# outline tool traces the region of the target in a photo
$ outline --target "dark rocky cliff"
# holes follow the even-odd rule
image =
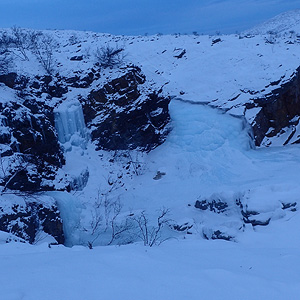
[[[32,197],[23,195],[23,197],[19,197],[16,202],[16,195],[5,195],[5,199],[0,203],[0,230],[10,233],[19,238],[30,243],[36,242],[39,238],[43,238],[40,233],[45,233],[53,237],[59,244],[63,244],[65,240],[64,236],[62,220],[60,217],[60,213],[53,199],[49,197],[38,196]],[[18,200],[22,198],[22,202]]]
[[[142,95],[139,86],[145,83],[146,79],[138,67],[132,67],[127,70],[126,74],[107,83],[101,88],[96,90],[92,90],[87,99],[82,101],[85,118],[88,126],[91,130],[92,139],[96,142],[98,149],[115,150],[138,149],[147,151],[151,150],[161,144],[165,139],[168,132],[168,125],[170,118],[168,108],[170,98],[162,95],[160,91],[155,91],[151,90]]]
[[[285,139],[284,144],[288,144],[293,139],[292,143],[300,143],[300,135],[295,136],[296,132],[296,128],[299,124],[300,116],[300,66],[291,77],[290,81],[283,84],[278,88],[274,89],[271,93],[262,98],[253,99],[253,104],[247,104],[245,107],[251,109],[253,106],[262,108],[252,123],[252,124],[256,145],[260,146],[263,140],[281,135],[287,132]],[[267,142],[266,146],[268,146]]]

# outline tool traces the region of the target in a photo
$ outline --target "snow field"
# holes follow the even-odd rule
[[[149,248],[138,245],[99,247],[91,250],[81,247],[65,248],[61,246],[54,246],[50,249],[44,244],[37,246],[14,244],[2,245],[0,249],[1,281],[0,297],[7,300],[66,299],[78,300],[83,299],[95,300],[100,299],[166,299],[179,300],[183,299],[246,300],[255,298],[280,300],[289,299],[297,299],[300,291],[299,258],[299,248],[294,248],[282,243],[283,248],[274,248],[266,244],[264,238],[259,238],[255,241],[262,244],[254,245],[248,235],[247,243],[243,242],[238,244],[221,241],[206,241],[202,240],[181,242],[173,241],[163,244],[159,247]]]

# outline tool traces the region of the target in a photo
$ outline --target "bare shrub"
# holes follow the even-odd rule
[[[119,46],[111,47],[111,46],[107,44],[107,45],[101,47],[97,47],[95,54],[97,61],[102,68],[112,68],[120,66],[124,61],[125,56],[124,52],[124,48],[118,47]]]
[[[135,225],[135,229],[137,230],[136,235],[138,238],[142,240],[145,246],[149,246],[151,247],[155,245],[159,245],[163,242],[169,238],[162,238],[162,231],[164,227],[169,226],[171,219],[168,218],[170,210],[165,208],[161,209],[157,218],[157,222],[155,225],[151,225],[148,217],[145,211],[143,211],[137,216],[132,216],[132,220]]]
[[[11,40],[11,42],[18,51],[19,53],[18,57],[19,56],[22,60],[26,61],[30,61],[29,60],[27,53],[28,50],[30,45],[29,46],[28,32],[25,30],[15,26],[11,28],[12,35]]]
[[[123,234],[125,235],[130,230],[131,226],[128,217],[121,219],[119,217],[122,207],[119,197],[115,201],[109,197],[109,192],[104,193],[98,192],[98,198],[93,207],[91,215],[90,227],[90,231],[92,238],[88,242],[88,247],[91,249],[96,241],[103,235],[109,236],[108,240],[106,237],[106,244],[109,245],[113,244],[115,241],[121,238]],[[122,243],[124,244],[125,236],[123,237]]]
[[[5,55],[12,54],[24,61],[28,61],[29,59],[27,53],[29,47],[28,34],[25,30],[18,27],[12,27],[10,32],[2,32],[0,36],[0,54],[2,55],[7,54]]]
[[[268,35],[265,38],[265,42],[269,44],[275,44],[277,41],[277,39],[279,36],[278,32],[270,30],[270,31],[267,32]]]
[[[57,46],[57,43],[53,37],[49,35],[37,31],[33,31],[32,33],[31,31],[30,38],[31,48],[33,52],[41,64],[44,69],[49,75],[53,74],[55,67],[55,60],[53,55],[54,51]]]
[[[134,174],[138,176],[144,174],[146,166],[146,165],[144,161],[144,155],[145,155],[142,151],[126,150],[116,150],[113,156],[113,160],[118,162],[122,164],[126,169],[127,170],[131,169],[133,173]]]
[[[73,34],[69,37],[69,43],[72,45],[74,45],[80,42],[80,41],[77,35],[75,33]]]

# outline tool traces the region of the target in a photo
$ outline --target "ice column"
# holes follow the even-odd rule
[[[63,144],[69,143],[73,146],[79,146],[85,149],[88,137],[87,130],[85,123],[81,104],[77,101],[65,101],[58,107],[54,110],[55,120],[55,126],[58,133],[58,137],[59,141]]]

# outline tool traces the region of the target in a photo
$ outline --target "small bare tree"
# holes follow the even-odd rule
[[[28,48],[29,50],[29,45],[28,32],[23,29],[15,26],[11,28],[12,35],[11,40],[11,42],[18,51],[20,55],[18,55],[18,57],[25,61],[29,61],[29,59],[27,53]]]
[[[142,240],[145,246],[149,246],[152,247],[152,246],[161,244],[163,242],[169,238],[162,239],[162,230],[164,227],[169,225],[171,221],[172,220],[168,218],[170,211],[171,210],[164,208],[162,209],[161,209],[157,218],[157,224],[153,226],[149,223],[149,219],[144,210],[137,216],[133,216],[132,219],[136,226],[134,227],[138,230],[136,234],[138,238]]]
[[[112,216],[109,221],[109,225],[111,230],[111,238],[108,244],[109,245],[110,245],[116,240],[120,238],[122,234],[127,232],[129,231],[131,227],[131,223],[129,222],[129,218],[127,217],[121,222],[117,222],[117,219],[121,211],[122,207],[119,200],[115,202],[114,202],[112,206]]]
[[[123,62],[125,57],[124,50],[125,49],[117,46],[114,48],[107,44],[107,45],[101,47],[97,47],[95,54],[97,61],[102,68],[112,68],[120,66]]]
[[[24,30],[18,27],[12,27],[10,32],[2,32],[0,36],[0,54],[2,55],[6,54],[4,55],[12,54],[24,61],[28,61],[29,59],[27,53],[27,51],[29,48],[28,33]]]
[[[127,169],[131,168],[134,174],[138,176],[143,174],[145,170],[145,164],[143,160],[144,153],[142,151],[124,150],[116,150],[114,154],[113,159],[118,161],[123,164],[127,165],[126,169]]]
[[[52,75],[54,71],[55,67],[55,60],[53,55],[54,51],[57,46],[57,43],[53,37],[49,35],[36,31],[32,31],[30,35],[31,48],[33,52],[43,67],[46,72],[50,75]]]
[[[107,245],[111,245],[115,241],[120,238],[125,233],[129,231],[131,224],[127,216],[122,220],[118,220],[120,214],[122,209],[119,197],[117,200],[111,200],[108,196],[109,192],[104,194],[98,191],[98,198],[93,207],[91,215],[91,220],[90,224],[91,232],[92,239],[88,241],[88,247],[91,249],[96,240],[102,235],[106,234],[110,235],[109,242],[108,240]]]

